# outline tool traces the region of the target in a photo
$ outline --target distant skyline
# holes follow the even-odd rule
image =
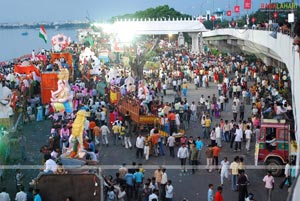
[[[0,16],[0,23],[20,23],[43,22],[61,22],[69,20],[83,20],[87,17],[94,21],[102,21],[109,20],[111,17],[121,15],[134,13],[149,8],[164,5],[168,5],[178,11],[188,15],[197,16],[200,14],[204,14],[206,10],[211,10],[219,8],[222,10],[233,10],[233,6],[237,4],[241,7],[241,14],[247,14],[243,7],[244,0],[167,0],[89,0],[53,0],[49,1],[37,0],[0,0],[0,5],[1,9]],[[247,12],[250,13],[257,11],[261,3],[269,3],[271,0],[252,0],[252,9]],[[272,2],[286,2],[289,0],[272,0]],[[299,4],[299,0],[294,1]]]

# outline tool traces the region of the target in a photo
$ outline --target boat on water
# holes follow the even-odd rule
[[[30,33],[26,32],[22,32],[21,34],[22,36],[26,36]]]

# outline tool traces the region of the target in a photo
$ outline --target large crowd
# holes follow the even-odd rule
[[[259,132],[260,124],[263,118],[293,121],[291,101],[286,94],[280,94],[290,89],[289,75],[287,70],[268,66],[259,60],[248,61],[243,55],[233,55],[229,56],[206,54],[192,54],[183,49],[163,51],[159,56],[160,65],[159,69],[144,73],[144,79],[139,81],[133,76],[134,81],[127,85],[126,79],[131,79],[130,73],[119,67],[117,77],[110,79],[102,75],[109,74],[109,69],[103,69],[101,75],[89,75],[90,61],[85,62],[82,67],[82,72],[75,73],[75,80],[71,85],[73,95],[72,108],[73,112],[56,112],[51,104],[42,105],[39,83],[32,75],[17,75],[14,71],[14,64],[7,64],[1,67],[1,74],[2,86],[7,86],[17,94],[17,100],[14,106],[14,112],[23,114],[22,123],[51,119],[52,127],[48,145],[41,148],[44,157],[45,167],[41,174],[69,174],[64,168],[61,160],[71,143],[72,127],[77,111],[84,110],[90,113],[84,124],[83,147],[85,154],[83,159],[91,164],[99,164],[101,150],[108,146],[117,146],[118,142],[126,149],[135,149],[136,157],[149,160],[153,157],[161,157],[167,154],[167,148],[171,157],[180,159],[180,170],[183,174],[188,171],[190,166],[193,174],[197,172],[199,164],[206,164],[206,168],[209,173],[215,170],[220,170],[220,184],[215,195],[213,191],[213,184],[208,184],[208,200],[221,201],[224,178],[228,179],[231,174],[232,191],[238,191],[240,200],[247,198],[254,201],[253,194],[248,192],[247,187],[249,181],[243,157],[236,156],[231,163],[226,156],[219,163],[219,155],[224,145],[228,143],[232,151],[240,155],[245,152],[249,152],[252,147],[251,142],[256,140]],[[109,201],[121,200],[172,200],[176,191],[167,175],[166,167],[160,167],[153,172],[153,177],[145,178],[143,165],[134,163],[128,169],[125,164],[117,171],[115,177],[105,176],[104,198]],[[117,106],[110,103],[106,95],[110,88],[119,88],[122,96],[130,96],[138,100],[140,115],[156,115],[159,119],[159,124],[147,131],[143,131],[136,127],[129,113],[122,114]],[[16,176],[18,182],[16,200],[22,200],[24,196],[24,185],[21,173],[18,169]],[[264,179],[270,201],[274,184],[273,176],[269,173]],[[54,66],[45,65],[40,61],[29,61],[42,70],[60,70]],[[190,128],[195,124],[201,125],[200,134],[187,136],[180,132],[191,133]],[[199,91],[199,100],[192,100],[189,97],[190,86]],[[215,93],[207,96],[201,95],[201,91],[216,85]],[[291,183],[292,167],[287,167],[285,173],[289,187]],[[176,95],[173,102],[163,101],[172,89]],[[26,144],[26,138],[23,133],[19,139],[21,147]],[[0,195],[1,200],[9,200],[5,196],[5,188]],[[232,113],[232,118],[228,119],[222,118],[225,113]],[[79,56],[79,48],[73,48],[74,57]],[[26,161],[26,150],[22,148],[22,159]],[[33,195],[27,192],[27,200],[33,200]],[[49,64],[49,53],[44,51],[40,53],[47,55],[47,64]],[[39,190],[35,188],[34,195],[39,198]],[[246,107],[251,107],[250,114],[246,111]],[[29,184],[34,186],[35,179]],[[294,161],[290,161],[288,165],[293,165]],[[161,131],[167,134],[162,136]],[[242,146],[244,140],[246,147]],[[179,146],[177,153],[175,147]]]

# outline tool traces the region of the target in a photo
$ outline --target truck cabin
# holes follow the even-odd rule
[[[260,130],[258,138],[258,143],[265,143],[266,146],[265,147],[271,152],[274,150],[276,150],[279,143],[277,142],[281,142],[288,143],[289,141],[289,126],[282,120],[278,122],[279,121],[271,119],[269,120],[263,120]]]

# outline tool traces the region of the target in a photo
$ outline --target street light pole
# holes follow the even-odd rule
[[[213,10],[212,13],[214,17],[214,0],[213,1]],[[213,21],[213,31],[214,29],[214,24],[215,18]]]
[[[291,25],[290,36],[294,36],[292,35],[294,31],[294,22],[292,22]],[[293,9],[294,4],[294,0],[291,0],[291,2],[292,6],[291,4],[292,8],[291,13],[294,14],[294,7]],[[299,158],[299,160],[300,160],[300,159]]]

